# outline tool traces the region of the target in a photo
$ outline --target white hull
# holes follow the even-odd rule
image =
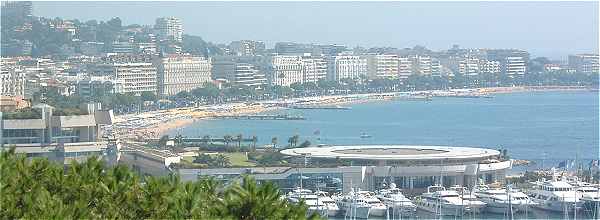
[[[573,202],[550,201],[549,201],[537,200],[538,205],[534,207],[541,209],[549,211],[558,212],[564,212],[565,210],[568,212],[572,212],[577,209],[581,209],[581,205],[577,203],[576,209]]]
[[[369,216],[374,217],[385,217],[387,214],[387,209],[384,207],[380,208],[370,208],[369,215]]]
[[[445,216],[460,216],[464,215],[465,212],[469,211],[468,207],[459,205],[441,204],[441,214]],[[417,202],[417,207],[420,209],[433,213],[439,213],[440,209],[439,204],[427,201],[419,201],[421,202]]]
[[[356,207],[358,208],[354,208],[345,210],[345,216],[348,217],[352,218],[353,217],[366,219],[368,218],[370,213],[369,214],[370,208],[368,207]]]

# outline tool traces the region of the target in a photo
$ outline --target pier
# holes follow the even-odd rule
[[[338,106],[317,106],[299,105],[295,105],[290,107],[290,108],[295,109],[315,109],[332,110],[348,110],[352,109],[350,107]]]
[[[219,116],[214,116],[210,118],[223,119],[227,119],[248,120],[305,120],[305,117],[301,116],[297,116],[284,114],[285,115],[239,115]]]

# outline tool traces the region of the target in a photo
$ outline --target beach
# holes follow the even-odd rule
[[[446,90],[435,90],[404,92],[377,93],[361,94],[337,95],[295,98],[263,101],[248,103],[233,103],[192,107],[146,112],[139,114],[132,114],[116,116],[114,127],[115,133],[121,137],[138,139],[143,138],[158,138],[171,130],[181,128],[189,125],[199,120],[205,120],[213,117],[226,116],[248,115],[277,110],[295,105],[310,106],[336,106],[394,99],[400,97],[411,97],[448,96],[467,95],[486,96],[496,94],[519,92],[544,91],[576,91],[589,90],[584,87],[562,86],[546,86],[542,87],[499,87],[468,89]]]

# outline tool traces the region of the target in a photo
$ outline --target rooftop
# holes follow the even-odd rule
[[[484,159],[500,155],[499,151],[490,149],[469,147],[432,146],[392,145],[355,145],[351,146],[329,146],[319,147],[297,148],[282,150],[282,154],[293,156],[302,156],[306,155],[315,158],[331,158],[350,159],[373,160],[430,160],[453,159]]]

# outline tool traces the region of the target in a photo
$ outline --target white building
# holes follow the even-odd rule
[[[479,74],[480,70],[480,60],[476,58],[474,58],[468,57],[470,58],[465,58],[460,60],[458,66],[458,72],[464,75],[475,76]]]
[[[412,56],[412,60],[413,64],[412,64],[414,72],[417,74],[424,75],[431,75],[432,73],[432,60],[430,56],[423,56],[417,55],[413,57]]]
[[[23,97],[25,94],[26,75],[24,71],[17,67],[11,60],[2,57],[2,62],[0,66],[0,95],[7,96],[19,96]]]
[[[331,69],[330,77],[332,80],[339,81],[343,79],[355,79],[361,77],[366,77],[368,73],[367,63],[367,59],[359,56],[349,55],[344,55],[342,56],[338,56],[334,57],[332,65]]]
[[[190,91],[195,88],[202,87],[204,83],[211,81],[211,62],[203,57],[181,56],[170,56],[155,60],[155,64],[158,72],[157,78],[158,90],[158,94],[162,96],[172,96],[184,91]]]
[[[398,55],[390,54],[382,54],[378,55],[367,55],[368,62],[368,66],[369,78],[394,78],[398,77],[399,69],[399,59]]]
[[[497,74],[501,72],[500,66],[500,62],[499,61],[485,60],[481,60],[480,63],[480,72],[482,73],[493,74]]]
[[[600,72],[600,63],[599,65],[600,56],[597,54],[579,54],[575,55],[569,55],[568,59],[568,63],[569,67],[573,69],[577,72],[584,73],[596,73]]]
[[[112,57],[108,57],[101,63],[92,68],[93,75],[100,76],[110,76],[114,79],[123,82],[123,88],[122,93],[131,93],[139,95],[143,92],[151,92],[156,94],[157,90],[157,69],[153,64],[149,58],[143,57],[121,56],[116,56]]]
[[[408,57],[399,57],[398,60],[398,74],[401,79],[405,79],[409,76],[413,74],[413,70],[412,63],[411,59]]]
[[[285,86],[289,86],[295,83],[303,83],[303,62],[301,56],[277,55],[272,58],[272,69],[271,81],[273,85]]]
[[[265,74],[258,70],[255,65],[250,64],[246,63],[235,63],[235,72],[233,81],[235,85],[240,85],[250,87],[257,89],[262,89],[267,85],[267,80]]]
[[[158,36],[160,40],[170,40],[178,42],[182,42],[183,28],[182,23],[180,19],[179,18],[171,17],[162,17],[156,19],[155,28],[157,32]]]
[[[322,79],[326,79],[327,75],[327,62],[324,57],[320,56],[303,56],[302,58],[304,75],[303,76],[303,81],[304,83],[309,82],[315,83]]]
[[[526,71],[526,62],[524,58],[520,56],[513,56],[509,57],[506,57],[505,66],[505,74],[506,74],[510,76],[520,75],[524,75]]]

